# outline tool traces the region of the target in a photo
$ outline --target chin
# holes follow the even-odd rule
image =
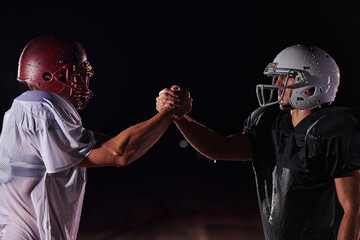
[[[286,105],[284,105],[280,104],[279,107],[280,109],[285,111],[288,110],[293,110],[294,109],[290,104]]]

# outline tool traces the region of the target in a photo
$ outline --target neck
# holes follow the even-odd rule
[[[300,122],[306,117],[311,114],[314,110],[313,109],[309,110],[302,110],[298,109],[295,109],[291,110],[291,118],[293,126],[296,127],[298,124]]]

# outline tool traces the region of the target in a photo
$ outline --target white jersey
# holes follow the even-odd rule
[[[47,91],[37,90],[25,92],[15,99],[11,108],[4,116],[3,128],[0,137],[0,239],[13,240],[33,239],[50,240],[69,240],[76,239],[80,219],[86,180],[86,169],[74,166],[80,162],[89,154],[94,147],[95,143],[94,133],[83,128],[80,116],[72,105],[60,96]]]

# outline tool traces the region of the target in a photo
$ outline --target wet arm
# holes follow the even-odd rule
[[[339,229],[338,236],[338,240],[360,240],[360,170],[356,170],[345,175],[341,177],[335,179],[336,188],[338,197],[341,204],[344,210],[344,215]]]
[[[133,126],[123,131],[113,138],[109,138],[101,134],[97,133],[97,142],[96,146],[86,159],[85,159],[77,166],[82,167],[112,166],[124,166],[129,164],[139,158],[149,150],[163,134],[172,122],[173,120],[173,115],[172,111],[163,111],[160,112],[150,119],[146,121]]]
[[[252,159],[251,146],[250,140],[247,135],[241,134],[236,134],[224,137],[220,136],[210,129],[203,125],[197,122],[187,115],[180,119],[175,120],[175,124],[190,144],[198,151],[202,154],[210,159],[215,160],[228,160],[247,161]]]

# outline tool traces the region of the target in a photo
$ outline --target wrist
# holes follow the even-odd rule
[[[163,109],[159,112],[159,114],[164,116],[166,118],[172,121],[176,118],[175,114],[174,113],[174,108],[172,107],[168,107]]]
[[[178,125],[186,121],[188,121],[188,117],[189,118],[187,114],[186,114],[180,118],[178,118],[178,117],[174,119],[174,123]]]

